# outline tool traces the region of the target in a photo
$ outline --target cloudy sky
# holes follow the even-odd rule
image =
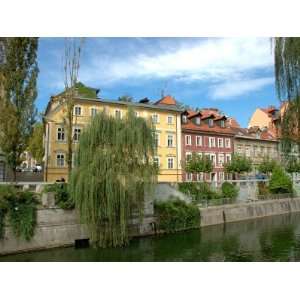
[[[146,97],[152,100],[159,99],[162,91],[173,96],[178,100],[194,107],[218,107],[228,115],[235,116],[242,126],[247,126],[248,121],[255,108],[273,104],[278,105],[274,84],[274,70],[270,39],[266,38],[86,38],[84,46],[79,77],[84,84],[101,89],[100,98],[115,99],[122,95],[130,95],[136,100]],[[50,96],[60,92],[63,88],[63,78],[62,59],[64,51],[64,38],[40,38],[39,55],[38,55],[40,71],[38,86],[39,94],[37,101],[38,109],[42,112],[45,108]]]

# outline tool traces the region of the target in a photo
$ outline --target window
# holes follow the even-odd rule
[[[74,109],[74,114],[77,116],[81,116],[81,107],[79,106],[75,106]]]
[[[186,173],[186,180],[188,181],[192,181],[192,173]]]
[[[197,181],[203,181],[204,175],[202,172],[201,173],[197,173],[196,178]]]
[[[157,156],[153,158],[154,165],[155,164],[158,168],[160,166],[160,162],[159,157],[157,157]]]
[[[223,138],[218,138],[218,146],[219,148],[223,148],[224,146],[224,142]]]
[[[65,158],[64,154],[60,154],[62,153],[56,155],[56,163],[58,167],[64,167],[65,162]]]
[[[168,135],[167,140],[167,146],[169,147],[173,147],[173,135]]]
[[[155,133],[154,135],[155,145],[157,148],[160,144],[160,137],[159,133]]]
[[[122,115],[120,110],[115,110],[115,117],[119,119],[121,119]]]
[[[135,116],[138,117],[139,117],[139,112],[137,111],[135,111]]]
[[[91,108],[91,116],[95,116],[97,113],[99,111],[95,108]]]
[[[214,120],[213,119],[209,119],[208,121],[209,125],[209,127],[213,127],[214,123]]]
[[[196,117],[195,121],[197,125],[200,125],[201,119],[200,121],[200,117]]]
[[[192,145],[191,139],[191,135],[186,135],[185,138],[185,144],[188,145]]]
[[[168,160],[168,169],[173,169],[174,167],[174,158],[168,158],[167,162]]]
[[[168,124],[173,124],[173,116],[168,116],[167,119]]]
[[[153,114],[152,117],[152,122],[155,124],[159,123],[159,116],[157,114]]]
[[[219,172],[219,179],[220,181],[224,181],[224,172]]]
[[[192,153],[190,152],[186,152],[186,161],[189,161],[192,157]]]
[[[250,157],[250,153],[251,155],[250,151],[250,147],[251,146],[247,145],[245,151],[245,155],[248,157]]]
[[[226,138],[225,141],[225,147],[227,148],[231,148],[231,140],[228,138]]]
[[[215,147],[215,138],[213,137],[209,137],[209,147]]]
[[[231,160],[231,154],[226,154],[226,162],[230,162]]]
[[[223,166],[224,162],[224,154],[218,154],[218,164],[219,166]]]
[[[220,123],[222,128],[226,127],[225,126],[225,121],[223,120],[222,119]]]
[[[196,136],[196,146],[202,146],[202,136]]]
[[[57,140],[60,141],[64,141],[65,139],[65,134],[64,129],[63,127],[59,127],[58,129],[57,127]]]
[[[216,167],[216,154],[210,154],[210,159],[214,167],[215,165]]]
[[[74,128],[74,132],[73,139],[75,141],[79,141],[81,130],[80,128]]]
[[[187,123],[187,116],[186,115],[182,115],[182,123]]]

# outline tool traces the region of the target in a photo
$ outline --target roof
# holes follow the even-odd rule
[[[276,138],[276,137],[273,132],[266,128],[261,130],[256,126],[248,129],[246,128],[241,128],[233,127],[231,128],[235,134],[236,137],[241,138],[249,139],[260,140],[276,142],[278,141]],[[257,136],[257,133],[259,133],[259,136]]]
[[[232,117],[228,117],[230,118],[227,118],[227,121],[230,127],[232,127],[239,128],[240,126],[240,125],[236,120],[236,119]]]
[[[154,103],[155,105],[159,104],[168,105],[172,105],[176,106],[176,104],[177,104],[175,99],[172,96],[168,95],[166,96]]]

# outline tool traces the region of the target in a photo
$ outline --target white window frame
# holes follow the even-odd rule
[[[214,125],[214,120],[212,119],[208,119],[208,123],[209,127],[213,127]]]
[[[199,116],[195,118],[195,121],[196,125],[200,125],[201,123],[201,118]]]
[[[225,159],[225,155],[222,153],[218,153],[218,165],[222,167],[224,165]]]
[[[152,114],[151,116],[153,124],[159,124],[159,115],[155,113],[156,114]]]
[[[182,123],[186,124],[187,122],[187,116],[186,115],[182,115]]]
[[[158,156],[154,156],[153,161],[153,162],[157,164],[158,167],[160,167],[160,157]],[[155,162],[157,159],[157,163]]]
[[[75,106],[74,107],[74,115],[77,116],[82,116],[82,107],[77,105]]]
[[[96,114],[97,116],[98,110],[98,109],[94,107],[93,106],[90,110],[90,114],[93,118]]]
[[[56,166],[59,167],[65,167],[65,153],[59,152],[61,153],[56,153]],[[63,156],[59,158],[58,157],[58,156]],[[61,162],[59,163],[57,162]],[[62,162],[62,165],[61,163]]]
[[[225,161],[226,163],[231,161],[231,154],[229,153],[228,152],[225,156]],[[229,159],[228,160],[228,158],[229,158]]]
[[[217,144],[218,148],[224,148],[224,140],[225,139],[221,138],[216,139],[218,140],[218,146]]]
[[[229,148],[227,149],[231,148],[231,139],[229,138],[225,138],[225,148]]]
[[[221,120],[220,122],[220,126],[221,128],[225,128],[225,120]]]
[[[66,135],[65,137],[65,132],[64,127],[60,126],[61,127],[57,127],[57,133],[56,135],[57,141],[65,141]],[[59,133],[61,137],[60,139],[59,137]]]
[[[209,148],[214,148],[216,146],[215,143],[215,137],[209,137]]]
[[[192,156],[192,152],[186,152],[185,156],[186,162],[189,160],[188,157],[189,155],[191,160]]]
[[[201,147],[203,142],[203,140],[202,136],[196,136],[196,146],[200,147],[199,146]],[[197,142],[200,141],[200,143]]]
[[[167,168],[170,169],[174,169],[174,158],[172,157],[168,157],[167,160]],[[172,163],[172,167],[170,167],[170,162],[172,162],[171,165]]]
[[[213,166],[215,167],[217,163],[216,158],[217,160],[217,157],[215,153],[210,153],[209,155],[211,156],[209,156],[211,161],[212,161]]]
[[[122,111],[119,109],[115,109],[115,118],[123,119],[122,118]],[[119,117],[118,115],[119,112]]]
[[[167,137],[167,147],[169,148],[173,148],[174,146],[174,135],[172,134],[168,134]],[[169,146],[169,141],[171,141],[171,143]],[[168,138],[172,137],[171,138],[171,139]]]
[[[191,135],[185,135],[185,145],[190,146],[192,145],[192,139]]]
[[[192,173],[186,173],[186,181],[190,181],[188,182],[192,181],[193,177],[192,179]]]
[[[225,178],[224,173],[225,172],[219,172],[219,181],[224,181]]]
[[[168,125],[172,125],[173,123],[173,116],[172,115],[168,115],[167,118],[167,123]]]
[[[73,132],[73,140],[74,142],[78,142],[81,134],[82,129],[79,127],[74,127]],[[79,129],[79,133],[78,131]]]

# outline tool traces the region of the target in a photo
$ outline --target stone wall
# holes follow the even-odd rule
[[[286,199],[275,199],[273,200],[259,201],[219,206],[214,206],[206,208],[200,208],[201,218],[201,222],[200,226],[205,226],[245,220],[269,216],[283,214],[300,211],[300,198],[288,198]]]

